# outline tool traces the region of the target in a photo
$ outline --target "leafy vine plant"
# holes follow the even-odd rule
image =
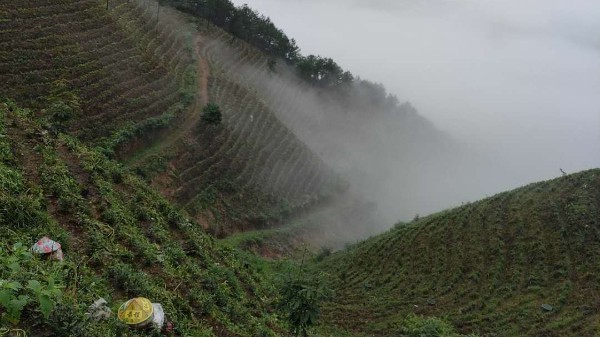
[[[44,264],[41,259],[29,252],[28,248],[21,243],[17,243],[7,250],[0,247],[0,333],[4,332],[19,335],[24,332],[16,327],[24,313],[33,316],[42,316],[46,321],[62,296],[63,285],[60,283],[61,279],[58,270],[52,268],[52,264]]]

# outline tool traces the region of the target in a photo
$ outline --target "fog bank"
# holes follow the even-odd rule
[[[402,101],[410,101],[420,113],[440,128],[489,159],[497,171],[489,173],[479,189],[470,189],[472,199],[534,181],[560,176],[559,168],[572,172],[600,166],[600,20],[600,3],[593,1],[510,1],[494,2],[468,1],[399,1],[293,0],[285,1],[267,0],[235,1],[236,5],[246,3],[267,16],[297,42],[304,54],[318,54],[332,58],[344,68],[364,78],[382,83]],[[446,198],[435,206],[460,204],[463,196],[459,199]],[[418,193],[428,195],[430,187],[423,186]],[[433,211],[433,207],[423,206],[419,212]]]

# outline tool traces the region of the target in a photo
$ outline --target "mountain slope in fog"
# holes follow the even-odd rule
[[[263,103],[301,140],[330,167],[336,171],[357,194],[376,203],[382,219],[375,231],[379,231],[400,218],[408,218],[421,211],[424,203],[430,212],[438,206],[426,199],[440,201],[439,195],[426,193],[440,183],[435,180],[445,179],[443,173],[456,172],[455,167],[462,162],[458,160],[467,154],[465,148],[446,134],[438,130],[408,102],[401,104],[380,85],[362,81],[346,84],[334,89],[323,89],[306,83],[291,66],[281,63],[268,68],[268,57],[255,48],[243,42],[231,45],[223,36],[220,43],[211,48],[212,57],[233,67],[223,67],[224,75],[251,91]],[[447,205],[447,200],[443,200],[439,205]]]
[[[411,218],[417,213],[428,213],[470,197],[482,195],[482,188],[476,188],[474,193],[462,194],[452,189],[467,181],[477,169],[465,147],[437,129],[408,102],[401,102],[381,85],[362,79],[343,69],[330,58],[312,55],[302,55],[298,46],[267,18],[246,5],[237,7],[229,0],[206,1],[202,0],[169,0],[170,4],[208,23],[201,30],[219,32],[206,37],[211,46],[209,59],[216,60],[221,66],[216,72],[247,90],[253,99],[257,99],[271,111],[329,167],[335,170],[359,196],[376,203],[379,220],[374,220],[370,226],[373,232],[380,231],[399,219]],[[469,173],[465,173],[465,162],[470,162]]]

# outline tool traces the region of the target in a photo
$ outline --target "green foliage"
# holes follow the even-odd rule
[[[400,325],[399,335],[415,337],[432,337],[455,336],[459,336],[451,324],[444,320],[433,317],[425,317],[412,314],[409,314]]]
[[[45,319],[48,319],[51,313],[55,306],[55,300],[60,298],[62,294],[61,288],[55,284],[54,278],[50,276],[47,281],[47,285],[42,285],[39,281],[35,280],[29,280],[27,285],[27,289],[31,291],[37,300],[39,304],[39,310],[43,315]]]
[[[20,229],[32,227],[37,227],[45,225],[48,221],[47,216],[42,212],[43,205],[39,195],[26,191],[16,196],[12,195],[8,195],[0,191],[0,223],[12,229]]]
[[[189,66],[186,70],[183,77],[183,82],[180,91],[180,100],[182,104],[186,106],[192,103],[195,97],[196,97],[198,85],[197,80],[197,70],[195,64]],[[190,44],[194,42],[190,42]]]
[[[48,223],[47,218],[41,210],[43,209],[43,198],[39,190],[28,187],[21,172],[15,169],[15,162],[10,145],[9,140],[4,134],[4,119],[9,109],[16,110],[9,100],[8,104],[0,105],[0,135],[4,136],[0,138],[0,225],[4,225],[12,229],[41,226]]]
[[[40,260],[25,249],[4,251],[0,262],[1,298],[0,309],[2,334],[16,334],[21,328],[34,335],[123,336],[137,333],[119,325],[113,319],[97,322],[90,320],[85,313],[89,305],[100,297],[106,298],[113,309],[131,297],[142,295],[162,304],[170,321],[174,323],[175,335],[195,336],[212,332],[230,335],[272,335],[283,331],[271,306],[278,293],[269,278],[239,256],[238,252],[222,245],[141,179],[119,163],[108,158],[97,148],[89,148],[76,138],[65,134],[40,136],[41,120],[33,114],[8,104],[0,105],[0,134],[7,134],[13,137],[0,137],[0,146],[8,150],[0,157],[0,217],[0,248],[4,249],[10,243],[31,243],[45,234],[61,243],[66,255],[63,262]],[[33,137],[27,138],[15,128],[26,128]],[[24,142],[33,149],[24,149],[14,145]],[[232,182],[223,182],[223,186],[236,189]],[[22,165],[33,160],[37,166]],[[19,157],[13,156],[14,149],[19,150]],[[28,198],[32,203],[17,203]],[[82,194],[83,182],[88,193]],[[16,259],[22,254],[26,259]],[[6,119],[12,120],[6,127]]]
[[[359,243],[325,258],[314,267],[337,277],[332,279],[335,298],[323,304],[322,324],[318,333],[329,332],[324,327],[332,325],[359,335],[387,335],[391,332],[400,335],[446,335],[479,333],[483,335],[583,335],[596,333],[597,323],[593,316],[584,315],[595,297],[594,286],[598,281],[600,252],[600,169],[588,171],[526,186],[453,209],[422,217],[417,221],[399,225],[380,235]],[[545,312],[541,304],[552,304],[553,311]],[[425,315],[421,317],[408,316],[414,312]]]
[[[148,277],[145,273],[137,271],[131,266],[128,264],[119,264],[110,267],[108,273],[110,277],[119,288],[131,295],[147,295],[152,293],[152,287],[148,281]]]
[[[56,131],[64,130],[68,122],[81,113],[81,107],[79,98],[74,91],[70,90],[68,82],[64,78],[53,82],[52,86],[50,90],[50,95],[47,97],[48,107],[46,111],[47,115],[50,120],[52,128]]]
[[[290,273],[283,279],[281,289],[281,297],[279,303],[279,308],[285,315],[292,334],[299,336],[307,336],[310,328],[315,325],[319,316],[321,302],[327,299],[331,296],[331,292],[323,274],[311,275],[305,274],[300,267],[300,271]]]
[[[135,168],[137,174],[144,178],[149,179],[158,173],[163,172],[167,167],[168,163],[168,159],[164,157],[157,154],[152,154],[147,158],[143,164]]]
[[[321,87],[335,87],[343,84],[352,82],[354,79],[351,73],[347,71],[345,71],[330,58],[325,58],[320,56],[311,55],[299,58],[296,65],[299,75],[311,84]]]
[[[298,56],[299,50],[294,40],[289,38],[266,17],[253,10],[246,5],[238,7],[234,6],[230,0],[200,0],[192,2],[177,0],[169,0],[168,2],[183,10],[205,19],[222,28],[241,39],[245,40],[254,45],[273,58],[280,58],[289,63],[293,63]]]
[[[159,116],[149,118],[139,123],[128,123],[120,129],[116,131],[109,137],[103,140],[98,150],[111,158],[114,154],[115,150],[119,147],[136,138],[157,130],[164,128],[170,125],[176,114],[184,110],[183,105],[177,105],[172,107],[169,111]]]
[[[37,261],[22,243],[16,243],[11,250],[4,250],[0,248],[0,299],[0,308],[6,310],[1,315],[0,320],[2,324],[14,325],[19,323],[22,313],[26,307],[31,306],[41,313],[44,319],[48,319],[57,302],[61,299],[63,286],[55,282],[61,278],[56,270],[51,270],[53,266]]]
[[[203,107],[201,119],[206,123],[210,125],[218,125],[221,123],[222,119],[222,114],[220,109],[219,106],[213,103],[209,103]]]
[[[44,162],[40,169],[42,183],[46,189],[56,197],[60,208],[64,211],[74,208],[80,212],[86,212],[87,208],[81,195],[82,188],[74,179],[70,174],[66,165],[60,160],[55,152],[49,146],[42,151]]]

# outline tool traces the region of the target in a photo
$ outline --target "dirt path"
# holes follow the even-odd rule
[[[161,152],[174,144],[178,140],[187,134],[200,120],[202,107],[208,102],[208,88],[209,66],[206,57],[202,53],[202,47],[204,44],[204,40],[200,35],[196,35],[194,42],[194,52],[197,57],[197,83],[198,85],[196,98],[184,116],[179,117],[171,127],[172,132],[163,139],[158,141],[152,146],[140,152],[125,162],[132,167],[144,162],[150,156]]]

